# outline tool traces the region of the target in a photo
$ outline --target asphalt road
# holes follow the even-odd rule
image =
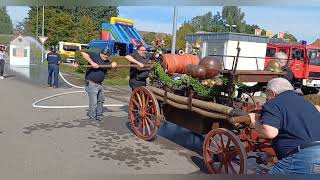
[[[73,89],[62,83],[59,89],[46,88],[46,78],[45,71],[33,67],[38,73],[33,72],[25,73],[14,71],[7,71],[6,79],[0,81],[0,140],[1,144],[0,153],[0,176],[7,179],[38,179],[58,177],[71,177],[80,179],[84,177],[99,178],[110,175],[129,174],[203,174],[207,172],[204,166],[201,151],[203,139],[187,130],[170,123],[164,123],[159,132],[157,139],[151,142],[147,142],[139,139],[131,132],[126,107],[117,107],[107,108],[101,126],[94,126],[89,123],[86,114],[86,108],[74,109],[38,109],[31,106],[34,101],[55,94],[77,90]],[[58,97],[42,103],[41,105],[83,105],[88,104],[86,94],[75,94]],[[107,99],[107,104],[127,104],[131,92],[126,88],[109,87],[106,93]],[[255,165],[253,161],[249,161],[249,173],[264,173],[267,169]]]

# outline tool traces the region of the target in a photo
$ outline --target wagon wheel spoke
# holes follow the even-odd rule
[[[149,125],[147,120],[146,119],[145,117],[143,120],[145,123],[148,133],[149,136],[151,133]]]
[[[146,112],[146,115],[152,117],[154,117],[156,115]]]
[[[140,94],[142,98],[141,99],[142,104],[142,108],[145,108],[146,107],[145,94],[142,90]]]
[[[213,153],[214,154],[219,154],[221,152],[219,150],[215,150],[211,147],[210,147],[206,150]]]
[[[227,162],[224,162],[223,166],[224,166],[225,173],[228,174],[228,166]]]
[[[215,144],[220,150],[221,148],[217,142],[216,143],[215,138],[214,140],[212,136],[210,139],[212,143],[213,144]]]
[[[229,148],[231,142],[231,139],[229,137],[227,143],[225,147],[226,149],[230,149]]]
[[[219,134],[221,143],[221,148],[224,152],[225,148],[223,140],[222,135],[223,134]],[[229,138],[228,137],[228,139],[229,139]]]
[[[154,104],[151,104],[146,110],[146,112],[149,112],[150,109],[154,107]]]
[[[230,168],[232,172],[232,173],[237,174],[236,170],[234,168],[231,163],[231,161],[228,161],[227,163]]]
[[[154,127],[155,129],[155,126],[153,122],[152,123],[151,119],[148,118],[150,117],[146,116],[146,119],[153,129]]]
[[[150,104],[152,104],[152,102],[150,103],[150,96],[147,96],[146,101],[145,99],[146,104],[146,108],[147,108],[151,105]]]
[[[142,105],[142,101],[140,96],[139,93],[136,93],[139,103],[140,106],[138,107],[142,108],[143,106]]]
[[[132,99],[135,105],[139,108],[141,108],[138,102],[134,99]]]

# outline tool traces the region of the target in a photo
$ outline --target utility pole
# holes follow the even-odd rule
[[[42,37],[44,37],[44,7],[43,5],[42,12],[43,10],[42,15]],[[42,64],[44,60],[44,44],[42,41]]]
[[[176,44],[176,33],[177,29],[176,31],[177,27],[177,8],[178,7],[174,6],[174,10],[173,21],[173,27],[172,36],[173,34],[172,39],[172,45],[171,54],[175,54]]]
[[[37,10],[36,23],[36,38],[38,38],[38,7],[37,5]]]

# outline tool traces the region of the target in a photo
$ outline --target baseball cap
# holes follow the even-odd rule
[[[103,54],[110,56],[111,54],[111,50],[107,47],[102,49],[101,49],[100,53]]]

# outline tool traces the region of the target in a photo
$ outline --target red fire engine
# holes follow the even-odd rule
[[[289,62],[287,62],[294,75],[294,80],[293,84],[296,88],[300,88],[304,94],[315,94],[319,92],[320,88],[320,47],[308,45],[279,44],[267,44],[266,58],[265,65],[267,65],[269,61],[271,61],[277,52],[284,52],[288,57]]]

